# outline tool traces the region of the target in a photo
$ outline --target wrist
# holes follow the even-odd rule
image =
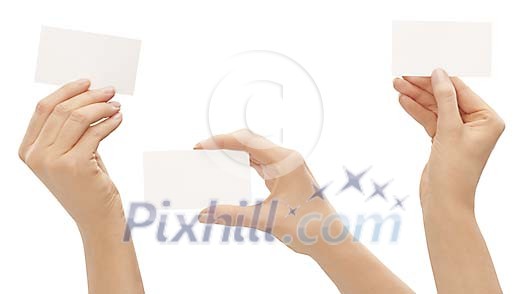
[[[354,243],[353,236],[343,222],[339,217],[331,218],[326,217],[318,225],[314,225],[310,228],[305,228],[306,236],[309,240],[315,239],[315,241],[305,247],[307,248],[305,253],[316,260],[321,259],[326,255],[334,255],[336,250],[341,247],[340,245],[344,244],[345,249],[348,244]],[[300,240],[304,242],[305,240]]]
[[[106,218],[99,220],[87,223],[77,223],[77,226],[81,235],[83,239],[89,240],[94,239],[113,239],[117,238],[121,239],[123,238],[127,223],[123,211],[117,211]]]
[[[421,202],[423,218],[423,222],[433,222],[437,220],[443,222],[449,220],[453,221],[457,219],[471,218],[475,218],[474,207],[474,196],[468,198],[473,200],[465,200],[464,195],[447,195],[453,197],[443,197],[440,195],[429,195]]]
[[[476,185],[468,185],[464,183],[459,183],[455,181],[447,181],[439,184],[431,183],[422,188],[420,192],[420,200],[423,213],[435,211],[436,210],[465,212],[474,211],[474,204]]]

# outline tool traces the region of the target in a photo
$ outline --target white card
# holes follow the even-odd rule
[[[91,88],[97,88],[111,86],[115,87],[117,93],[130,95],[134,92],[141,42],[137,40],[111,36],[47,27],[42,27],[35,80],[39,82],[54,84],[61,84],[81,78],[91,79]]]
[[[453,76],[489,76],[491,71],[491,23],[457,22],[429,22],[395,21],[392,24],[392,75],[397,76],[430,76],[433,69],[442,68]]]
[[[238,205],[241,200],[251,201],[250,180],[250,166],[248,153],[239,151],[221,150],[193,150],[189,151],[176,151],[144,152],[144,186],[145,200],[159,208],[164,200],[170,200],[170,208],[181,209],[201,209],[209,206],[212,200],[216,200],[218,204],[233,204]]]

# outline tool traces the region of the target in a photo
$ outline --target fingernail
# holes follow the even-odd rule
[[[201,149],[202,149],[202,147],[201,143],[197,143],[193,148],[194,150]]]
[[[107,86],[109,87],[105,87],[99,90],[106,94],[112,94],[116,91],[115,90],[112,86]]]
[[[123,113],[119,112],[117,113],[112,117],[116,120],[121,120],[122,118],[122,114]]]
[[[446,80],[448,76],[446,72],[443,69],[439,68],[438,68],[433,71],[432,75],[435,79],[435,80],[439,82],[444,81]]]
[[[107,104],[111,104],[114,108],[119,109],[121,108],[121,104],[117,101],[112,101]]]
[[[74,82],[79,85],[84,85],[90,82],[88,79],[78,79],[78,80]]]

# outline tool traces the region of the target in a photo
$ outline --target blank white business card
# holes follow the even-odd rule
[[[233,204],[238,205],[241,200],[251,201],[250,174],[250,165],[248,153],[239,151],[221,150],[192,150],[190,151],[172,151],[144,152],[144,186],[145,200],[158,207],[167,199],[170,203],[170,208],[181,209],[201,209],[209,206],[214,199],[219,204]]]
[[[430,76],[433,69],[438,68],[443,68],[452,76],[489,76],[491,72],[491,24],[484,22],[431,22],[409,21],[393,21],[392,26],[392,74],[396,76]]]
[[[68,30],[43,26],[41,32],[35,81],[40,82],[59,85],[74,80],[82,78],[91,79],[91,88],[98,88],[108,86],[114,86],[117,93],[132,95],[134,91],[141,44],[140,40]]]

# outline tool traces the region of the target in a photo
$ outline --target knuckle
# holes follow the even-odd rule
[[[292,158],[293,158],[298,161],[300,162],[304,162],[304,158],[302,154],[299,152],[295,150],[291,150],[291,154]]]
[[[83,92],[83,96],[87,99],[86,100],[90,101],[94,101],[97,97],[97,91],[89,90],[84,93]]]
[[[96,89],[98,90],[89,90],[85,92],[82,94],[83,98],[84,99],[93,103],[103,101],[107,101],[108,99],[109,98],[114,96],[114,91],[110,92],[106,90]],[[108,93],[112,93],[111,95]]]
[[[40,170],[44,165],[44,161],[42,157],[37,155],[33,153],[31,153],[25,157],[25,164],[33,170]]]
[[[506,127],[504,120],[500,117],[498,115],[493,121],[492,123],[496,132],[500,134],[503,133]]]
[[[19,147],[18,151],[18,155],[21,161],[22,160],[24,163],[26,160],[26,153],[25,148],[21,146],[22,147]]]
[[[54,109],[54,113],[58,114],[59,115],[63,115],[68,113],[69,112],[69,108],[67,104],[65,103],[61,103],[57,105],[56,105]]]
[[[276,162],[272,164],[265,167],[264,172],[267,175],[272,178],[275,178],[283,176],[297,169],[306,165],[305,161],[302,155],[298,151],[288,149],[284,149],[284,153],[280,154],[279,156],[275,158]]]
[[[86,122],[87,120],[87,116],[83,113],[77,110],[78,111],[73,111],[70,116],[70,120],[74,122],[82,124]]]
[[[104,137],[104,133],[100,129],[96,128],[92,128],[90,134],[92,137],[99,140],[103,138]]]
[[[451,98],[455,96],[455,92],[454,89],[446,84],[439,84],[434,87],[434,90],[435,94],[446,98]]]
[[[59,172],[59,173],[67,171],[69,173],[76,173],[78,169],[79,164],[78,160],[74,157],[70,156],[65,157],[60,157],[52,156],[48,154],[44,154],[41,152],[30,152],[26,153],[25,160],[26,165],[32,170],[37,173],[54,173]]]
[[[51,112],[52,110],[52,106],[45,98],[37,103],[35,110],[36,113],[41,114],[47,114]]]

